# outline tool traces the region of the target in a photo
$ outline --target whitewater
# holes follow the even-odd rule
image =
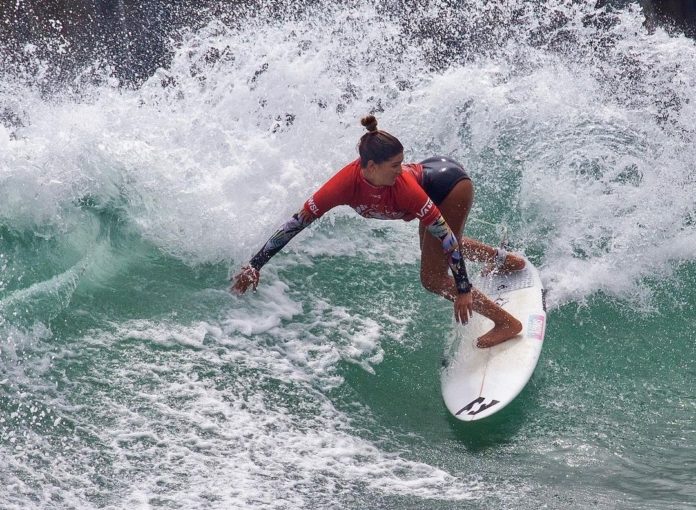
[[[4,112],[0,139],[0,508],[690,508],[696,496],[695,282],[696,278],[696,47],[690,39],[658,29],[650,33],[637,6],[617,10],[570,2],[421,2],[417,4],[353,1],[346,5],[289,3],[286,18],[261,8],[235,22],[219,19],[183,31],[173,44],[173,60],[137,88],[120,82],[103,66],[92,66],[59,92],[45,94],[40,65],[0,77],[0,102]],[[239,298],[228,293],[228,280],[315,189],[355,156],[361,116],[371,112],[405,144],[407,162],[443,153],[461,162],[473,178],[477,196],[465,233],[495,245],[505,230],[514,249],[524,252],[541,271],[549,309],[545,348],[533,379],[515,403],[483,424],[464,425],[451,418],[440,399],[439,369],[446,340],[453,331],[451,304],[420,288],[417,224],[363,219],[347,208],[337,208],[300,235],[264,268],[258,291]]]

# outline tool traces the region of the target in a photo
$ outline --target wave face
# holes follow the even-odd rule
[[[574,2],[355,2],[339,6],[332,3],[265,3],[241,17],[222,12],[202,28],[185,30],[172,48],[172,61],[137,88],[125,87],[100,63],[84,71],[67,91],[47,96],[41,72],[46,52],[24,47],[25,70],[0,76],[0,464],[0,500],[6,508],[449,508],[558,507],[687,508],[694,495],[694,337],[696,197],[696,49],[692,40],[645,29],[639,9],[600,9]],[[438,363],[451,326],[450,305],[420,289],[416,224],[362,220],[349,210],[336,209],[266,265],[258,293],[237,299],[226,292],[226,279],[336,170],[356,156],[360,117],[370,111],[403,142],[410,162],[445,153],[462,162],[474,179],[477,196],[466,234],[496,245],[503,233],[541,269],[550,309],[547,343],[534,379],[517,402],[482,426],[464,427],[450,418],[440,401]]]

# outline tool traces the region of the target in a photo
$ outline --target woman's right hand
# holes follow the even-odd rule
[[[473,315],[473,290],[462,294],[458,294],[454,301],[454,314],[457,322],[463,324],[467,324],[469,320]]]
[[[260,276],[259,271],[249,265],[244,265],[240,272],[231,279],[232,283],[229,291],[239,295],[244,294],[250,286],[255,292],[259,282]]]

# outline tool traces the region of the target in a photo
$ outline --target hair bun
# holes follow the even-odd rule
[[[362,126],[364,126],[369,132],[373,132],[377,131],[377,120],[375,116],[373,115],[369,115],[362,118],[361,121]]]

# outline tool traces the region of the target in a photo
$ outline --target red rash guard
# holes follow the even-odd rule
[[[303,229],[334,207],[341,205],[349,205],[362,216],[367,218],[412,220],[417,218],[425,225],[427,230],[442,242],[443,249],[449,256],[449,264],[459,293],[468,293],[471,289],[458,240],[446,223],[439,210],[420,185],[423,169],[422,165],[416,164],[402,165],[402,172],[391,186],[374,186],[363,177],[359,159],[344,167],[328,181],[304,204],[303,208],[276,232],[250,261],[249,265],[257,271]]]
[[[403,165],[403,170],[392,186],[373,186],[362,175],[359,158],[345,166],[307,200],[303,208],[306,214],[317,219],[334,207],[347,204],[362,216],[367,218],[412,220],[416,217],[427,225],[434,222],[440,215],[440,211],[424,191],[419,182],[422,172],[422,166],[417,164]]]

